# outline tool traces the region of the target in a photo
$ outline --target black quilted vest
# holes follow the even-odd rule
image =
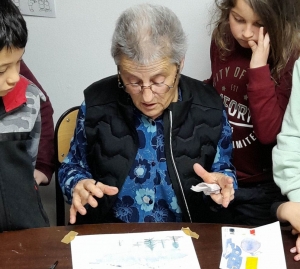
[[[216,149],[222,130],[222,101],[220,97],[212,87],[194,79],[181,75],[179,86],[182,92],[182,101],[170,104],[164,112],[163,116],[165,139],[165,149],[168,172],[180,206],[183,212],[183,221],[208,222],[206,210],[209,210],[203,199],[202,193],[196,193],[190,190],[191,186],[199,183],[203,180],[197,176],[193,170],[193,164],[197,162],[210,171],[216,153]],[[87,139],[87,160],[94,179],[108,185],[115,186],[121,189],[135,158],[138,147],[138,137],[134,125],[133,106],[130,96],[117,86],[117,76],[111,76],[93,84],[85,90],[86,113],[85,128]],[[98,200],[99,206],[95,208],[89,208],[86,216],[79,216],[77,223],[97,223],[107,221],[107,216],[111,214],[111,209],[117,196],[106,196]]]

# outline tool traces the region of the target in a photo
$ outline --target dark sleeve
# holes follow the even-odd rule
[[[274,202],[271,206],[270,210],[271,216],[277,219],[277,213],[278,207],[282,204],[286,202],[282,201],[279,201],[281,202]]]
[[[44,94],[46,98],[46,102],[41,102],[41,119],[42,123],[41,128],[41,135],[38,152],[37,160],[35,168],[45,174],[50,182],[52,175],[54,171],[54,132],[53,113],[53,109],[49,97],[24,62],[22,60],[20,67],[20,74],[22,75],[34,83]]]

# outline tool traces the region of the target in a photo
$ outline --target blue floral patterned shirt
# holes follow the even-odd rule
[[[135,109],[135,124],[139,139],[139,148],[134,162],[121,190],[119,190],[118,197],[113,208],[115,217],[125,222],[180,222],[182,219],[182,214],[168,174],[164,147],[163,122],[162,117],[153,120]],[[59,171],[59,179],[62,190],[68,203],[72,203],[72,192],[74,187],[81,179],[92,178],[92,176],[86,160],[86,148],[87,144],[84,125],[86,110],[85,104],[83,101],[78,115],[77,124],[74,138],[72,139],[69,153],[63,162]],[[214,172],[220,172],[226,174],[234,179],[234,187],[237,188],[235,170],[231,162],[231,154],[232,150],[231,137],[231,128],[228,122],[225,110],[223,110],[223,131],[217,147],[217,153],[211,171]],[[179,94],[179,102],[181,97]]]

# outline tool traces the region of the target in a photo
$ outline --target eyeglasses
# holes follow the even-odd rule
[[[149,88],[152,92],[154,94],[162,94],[167,93],[170,89],[174,88],[179,72],[179,65],[177,65],[177,68],[175,77],[173,83],[173,85],[171,86],[164,83],[154,83],[150,85],[147,86],[141,85],[137,83],[129,83],[124,85],[121,81],[120,79],[120,75],[119,66],[118,69],[118,86],[119,88],[123,88],[127,93],[132,94],[138,94],[142,92],[145,88]]]

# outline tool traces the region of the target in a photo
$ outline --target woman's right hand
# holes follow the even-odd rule
[[[110,195],[114,195],[118,193],[118,188],[102,184],[101,182],[97,182],[93,179],[83,179],[77,183],[73,191],[73,195],[72,204],[70,210],[70,223],[73,224],[76,222],[76,215],[78,211],[81,215],[85,215],[87,212],[84,205],[88,204],[94,208],[98,206],[98,204],[96,200],[93,196],[100,198],[102,198],[105,194]]]

